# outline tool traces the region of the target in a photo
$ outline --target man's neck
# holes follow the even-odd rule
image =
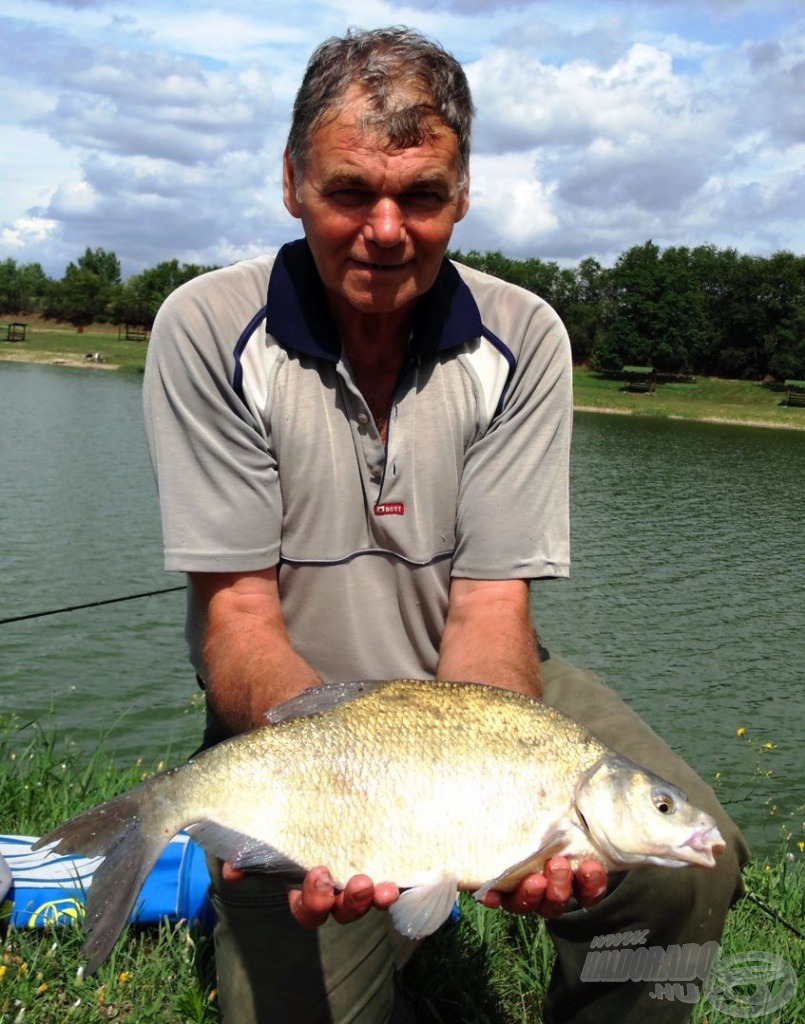
[[[385,441],[388,417],[396,384],[400,376],[407,352],[414,308],[382,314],[368,314],[355,310],[343,310],[336,307],[332,309],[341,339],[343,352],[350,365],[356,383],[372,413],[380,434]]]

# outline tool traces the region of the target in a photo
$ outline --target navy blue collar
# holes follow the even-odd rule
[[[338,362],[341,352],[341,341],[326,299],[325,291],[306,240],[302,239],[285,245],[280,249],[271,272],[267,295],[266,330],[285,347],[316,357]],[[412,327],[412,348],[418,355],[453,349],[477,338],[482,334],[481,317],[473,296],[453,265],[444,259],[433,287],[418,300]]]

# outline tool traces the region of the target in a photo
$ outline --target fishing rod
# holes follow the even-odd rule
[[[139,599],[187,589],[181,585],[134,594],[100,600],[38,612],[27,613],[10,617],[0,618],[0,625],[49,616],[95,607]]]

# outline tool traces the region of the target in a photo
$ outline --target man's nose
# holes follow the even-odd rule
[[[405,227],[403,213],[401,207],[393,198],[385,197],[375,201],[367,220],[367,239],[382,247],[389,248],[394,246],[405,240]]]

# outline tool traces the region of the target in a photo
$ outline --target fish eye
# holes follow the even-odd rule
[[[672,796],[666,792],[662,791],[655,791],[652,795],[656,809],[662,814],[670,814],[674,812],[675,808],[675,804]]]

